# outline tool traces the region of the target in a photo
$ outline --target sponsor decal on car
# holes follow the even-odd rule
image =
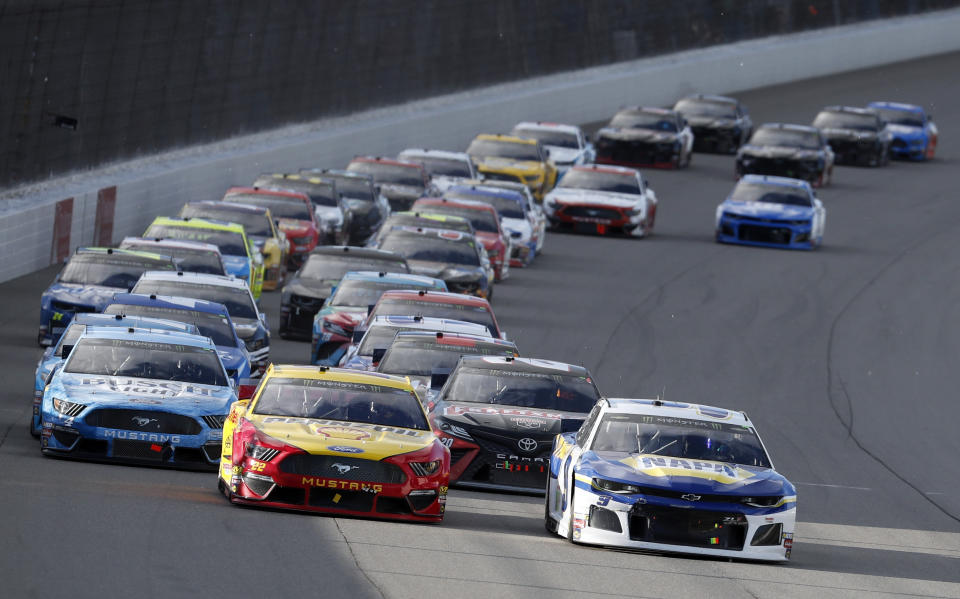
[[[326,450],[335,452],[357,454],[365,452],[362,448],[352,447],[350,446],[335,445],[331,446],[328,446]]]
[[[733,484],[755,476],[755,473],[735,465],[717,462],[703,461],[647,455],[627,457],[620,462],[632,467],[644,474],[656,477],[681,476],[707,479],[726,484]]]
[[[495,408],[491,407],[451,405],[444,408],[444,415],[457,415],[467,413],[473,413],[512,416],[523,416],[544,418],[551,419],[562,419],[563,413],[548,412],[539,410],[532,410],[517,408]]]
[[[374,493],[381,493],[383,489],[383,484],[372,484],[357,482],[345,481],[315,477],[302,476],[300,484],[304,486],[326,488]]]

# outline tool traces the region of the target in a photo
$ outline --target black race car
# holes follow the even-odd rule
[[[283,287],[281,293],[280,335],[284,338],[311,339],[314,317],[345,273],[351,271],[368,271],[410,273],[405,258],[392,252],[375,249],[344,246],[322,246],[314,249],[308,256],[304,264]]]
[[[835,154],[835,164],[878,166],[886,165],[889,161],[892,136],[878,112],[872,109],[843,106],[828,106],[819,112],[813,122],[813,126],[819,128]]]
[[[254,183],[253,187],[285,189],[305,194],[310,198],[320,230],[319,244],[347,244],[354,216],[350,206],[342,200],[335,181],[316,176],[295,174],[269,174],[258,177]]]
[[[451,485],[537,493],[544,493],[554,438],[558,433],[576,431],[601,396],[589,372],[583,367],[545,360],[496,356],[463,356],[433,402],[427,403],[433,430],[451,452]]]
[[[350,245],[366,245],[371,236],[376,233],[385,219],[390,215],[391,211],[388,201],[378,190],[372,175],[338,169],[324,169],[313,168],[299,170],[302,175],[318,176],[335,182],[340,196],[354,214],[350,231]]]
[[[746,174],[772,175],[806,180],[816,186],[824,186],[831,180],[834,162],[834,153],[823,134],[816,127],[775,123],[766,123],[755,131],[747,144],[741,147],[736,156],[736,178]]]
[[[597,132],[595,144],[597,163],[634,167],[649,166],[660,168],[681,168],[689,165],[693,148],[694,136],[685,118],[673,110],[645,107],[630,107],[617,112],[608,125]]]
[[[683,115],[689,123],[694,135],[694,150],[700,152],[735,153],[738,148],[749,139],[753,129],[753,123],[745,107],[736,99],[724,96],[697,94],[682,98],[672,108]]]

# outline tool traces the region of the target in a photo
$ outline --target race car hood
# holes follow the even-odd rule
[[[339,279],[295,279],[284,287],[284,291],[290,293],[306,297],[325,299],[329,297],[332,292],[333,287],[339,283]]]
[[[570,148],[561,146],[547,145],[543,147],[550,151],[550,159],[557,164],[570,164],[574,162],[580,157],[582,150],[578,148]]]
[[[478,167],[494,170],[507,170],[520,171],[520,175],[535,175],[540,173],[543,168],[543,163],[536,161],[522,161],[499,157],[487,157],[481,158],[477,157],[475,161]]]
[[[43,300],[54,300],[66,302],[72,304],[92,307],[97,312],[101,312],[111,301],[114,295],[119,292],[128,291],[124,288],[99,286],[67,283],[54,283],[43,293]]]
[[[715,128],[732,128],[736,126],[738,122],[734,119],[724,118],[719,118],[708,116],[691,116],[687,118],[690,125],[694,127]]]
[[[250,272],[250,261],[247,256],[231,255],[223,255],[223,260],[227,273],[241,278],[245,278],[249,276]]]
[[[64,392],[68,401],[100,407],[128,407],[134,409],[148,409],[200,414],[226,414],[235,397],[231,388],[151,379],[66,373],[61,372],[58,378],[59,389],[52,389],[53,393]]]
[[[282,218],[277,220],[277,227],[289,237],[298,237],[308,235],[310,231],[310,226],[308,222],[297,219]]]
[[[417,260],[408,260],[408,265],[412,273],[420,275],[433,277],[446,281],[456,281],[476,279],[482,276],[482,272],[480,267],[470,267],[456,266],[441,262]]]
[[[789,220],[801,220],[813,218],[814,209],[810,207],[796,206],[776,203],[758,202],[743,202],[726,200],[721,207],[725,213],[758,218]]]
[[[607,127],[599,130],[597,133],[598,138],[604,138],[615,140],[654,143],[674,142],[679,138],[677,132],[658,131],[640,128],[611,128]]]
[[[888,130],[893,134],[899,137],[922,137],[925,135],[925,131],[923,127],[917,127],[899,124],[889,123],[887,126]]]
[[[740,150],[740,156],[746,156],[762,158],[774,158],[804,160],[817,159],[820,155],[818,151],[787,146],[769,146],[745,145]]]
[[[431,431],[330,420],[247,414],[247,418],[263,433],[312,454],[321,455],[347,455],[361,459],[378,460],[419,450],[431,445],[436,440]]]
[[[492,428],[507,434],[544,435],[554,435],[561,431],[562,420],[585,420],[586,414],[562,411],[467,402],[445,402],[436,414],[448,422],[469,429],[475,427]]]
[[[381,185],[381,193],[389,200],[414,200],[420,198],[425,189],[419,187],[389,183],[385,183]]]
[[[877,132],[871,131],[853,129],[837,128],[827,128],[822,130],[825,136],[830,140],[853,141],[871,141],[877,139],[878,135]]]
[[[217,346],[217,352],[225,368],[229,370],[235,370],[240,371],[245,362],[249,361],[248,355],[238,347]]]
[[[641,197],[635,194],[624,194],[606,191],[568,188],[556,188],[548,194],[549,200],[557,203],[605,206],[628,209],[636,207]]]
[[[740,496],[762,496],[795,495],[794,487],[775,470],[714,461],[682,459],[649,454],[629,454],[621,452],[597,452],[587,451],[582,456],[579,468],[580,474],[660,489],[703,494]]]

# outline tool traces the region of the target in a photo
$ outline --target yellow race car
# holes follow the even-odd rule
[[[256,389],[241,382],[238,399],[224,424],[218,487],[232,503],[337,514],[418,521],[439,521],[443,518],[449,481],[450,453],[432,432],[423,408],[407,378],[333,368],[310,366],[270,365]]]
[[[530,189],[538,202],[542,201],[544,195],[554,187],[557,181],[558,171],[556,165],[549,159],[549,154],[536,139],[502,135],[480,134],[471,142],[466,152],[476,164],[477,169],[486,179],[503,180],[523,183]]]

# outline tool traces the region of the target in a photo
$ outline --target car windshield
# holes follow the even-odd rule
[[[382,298],[368,318],[372,319],[378,316],[421,316],[465,321],[486,326],[492,336],[498,337],[500,333],[496,326],[491,312],[483,306],[476,306],[409,299],[400,299]]]
[[[216,346],[230,347],[238,347],[238,341],[230,321],[224,316],[217,314],[185,309],[155,306],[120,304],[111,304],[103,311],[107,314],[120,314],[158,318],[193,324],[197,327],[200,335],[209,337]]]
[[[608,413],[602,418],[590,449],[599,452],[603,451],[640,454],[644,462],[649,458],[651,464],[666,467],[661,458],[677,458],[715,461],[770,468],[770,462],[753,427],[667,416],[638,414]]]
[[[246,210],[228,206],[202,206],[187,204],[182,209],[180,215],[182,217],[214,219],[241,224],[248,236],[272,237],[273,233],[269,219],[266,213],[257,213]]]
[[[735,187],[729,199],[738,202],[753,202],[774,203],[810,207],[812,203],[809,197],[804,191],[783,185],[759,183],[740,182]]]
[[[693,116],[699,116],[729,119],[736,119],[736,105],[729,102],[701,99],[696,99],[689,98],[680,100],[673,108],[688,117]]]
[[[336,255],[314,254],[309,256],[306,263],[300,271],[299,277],[303,279],[326,280],[340,280],[346,272],[355,271],[368,271],[385,272],[408,273],[409,269],[405,262],[398,260],[390,260],[362,257],[351,255]]]
[[[562,178],[558,186],[563,188],[597,190],[616,193],[633,194],[641,194],[642,190],[636,176],[631,173],[623,174],[598,170],[588,170],[572,169]]]
[[[330,300],[330,306],[359,307],[365,307],[376,304],[382,294],[386,291],[393,289],[424,289],[422,284],[392,282],[382,281],[371,281],[353,279],[341,281]]]
[[[173,225],[155,225],[150,225],[143,237],[181,239],[204,242],[218,246],[222,255],[242,256],[248,257],[243,235],[238,232]]]
[[[577,134],[573,132],[541,128],[518,128],[513,128],[512,135],[519,137],[537,139],[542,145],[546,145],[574,149],[579,149],[579,140]]]
[[[871,114],[865,114],[846,112],[822,111],[817,116],[813,122],[813,126],[822,129],[849,129],[867,131],[878,131],[880,128],[880,122],[878,116]]]
[[[63,333],[60,338],[53,353],[55,357],[63,358],[62,351],[64,346],[73,346],[86,329],[86,325],[80,324],[74,321],[69,326]]]
[[[468,219],[475,231],[491,232],[495,233],[499,232],[499,226],[497,215],[489,210],[482,210],[461,206],[439,203],[435,203],[425,204],[415,203],[412,209],[422,212],[457,216]]]
[[[820,149],[820,142],[818,134],[814,131],[807,131],[768,127],[759,129],[750,137],[749,145],[794,147],[801,149],[816,150]]]
[[[185,272],[192,272],[206,274],[225,275],[224,265],[218,253],[213,250],[158,246],[147,243],[141,245],[136,242],[125,242],[121,244],[121,249],[128,249],[161,253],[171,256],[179,269]]]
[[[276,177],[263,175],[255,181],[254,186],[279,189],[300,193],[308,196],[313,205],[318,206],[337,207],[339,191],[331,181],[314,178],[304,178]],[[295,198],[274,196],[277,200],[284,199],[290,201]],[[252,198],[263,197],[264,194],[247,194]],[[231,202],[234,195],[228,195],[226,200]],[[299,218],[291,215],[286,218]]]
[[[64,367],[66,373],[151,379],[203,385],[227,386],[226,375],[214,349],[187,345],[141,341],[130,339],[101,339],[88,338],[80,340],[71,353]],[[152,394],[151,398],[163,398]]]
[[[411,391],[373,384],[342,381],[271,377],[264,384],[253,409],[253,414],[329,420],[406,428],[420,430],[430,430],[419,401]]]
[[[340,176],[336,177],[328,176],[335,181],[337,189],[341,197],[353,200],[374,201],[374,193],[372,181],[364,178],[348,176]]]
[[[311,210],[305,202],[297,197],[262,194],[237,194],[225,197],[225,201],[268,208],[275,219],[281,218],[307,221],[311,221]]]
[[[378,371],[386,374],[417,376],[430,376],[434,369],[453,369],[462,355],[473,355],[515,356],[514,348],[486,343],[476,342],[453,344],[439,344],[434,340],[415,341],[403,340],[394,342],[380,363]]]
[[[240,318],[257,320],[258,316],[257,310],[247,287],[232,287],[217,285],[200,284],[176,281],[146,280],[140,280],[131,292],[146,295],[161,295],[194,298],[224,304],[232,319]]]
[[[924,123],[921,115],[915,112],[903,110],[884,108],[873,108],[879,113],[881,118],[888,123],[913,127],[923,127]]]
[[[406,226],[433,228],[439,228],[467,233],[473,235],[475,231],[468,220],[455,218],[447,219],[437,219],[429,218],[430,214],[437,216],[450,216],[445,214],[441,215],[431,212],[425,214],[421,212],[417,214],[410,213],[408,214],[396,213],[391,215],[386,222],[382,229],[384,233],[390,231],[393,227]]]
[[[438,262],[456,265],[473,266],[480,266],[480,260],[472,238],[462,237],[458,240],[444,238],[440,236],[393,230],[382,241],[380,249],[392,251],[403,256],[408,260],[416,260]]]
[[[650,113],[634,111],[623,111],[615,115],[608,125],[613,128],[633,128],[648,129],[669,132],[677,132],[676,122],[674,117],[656,113]]]
[[[392,184],[423,188],[424,184],[420,169],[412,167],[379,162],[355,161],[350,163],[348,167],[349,171],[372,175],[376,183],[383,184]]]
[[[461,199],[479,201],[492,205],[497,210],[498,214],[501,218],[521,219],[525,218],[524,208],[525,204],[522,196],[506,197],[498,194],[470,193],[458,193],[454,191],[444,196],[451,199]]]
[[[101,286],[128,289],[133,286],[145,270],[175,270],[172,262],[132,255],[123,255],[119,253],[104,254],[74,254],[64,268],[59,277],[59,282],[64,283]]]
[[[470,164],[466,160],[450,158],[443,158],[431,156],[415,155],[406,155],[402,153],[397,157],[399,159],[420,164],[424,167],[428,175],[433,176],[445,176],[469,178],[473,175],[470,168]]]
[[[530,143],[524,143],[509,141],[505,141],[486,139],[474,139],[468,147],[467,152],[470,156],[487,157],[501,157],[515,160],[532,161],[542,161],[538,152],[537,145]]]
[[[547,409],[585,413],[591,410],[599,397],[599,393],[592,380],[586,377],[548,373],[464,367],[456,370],[447,386],[445,400]]]

